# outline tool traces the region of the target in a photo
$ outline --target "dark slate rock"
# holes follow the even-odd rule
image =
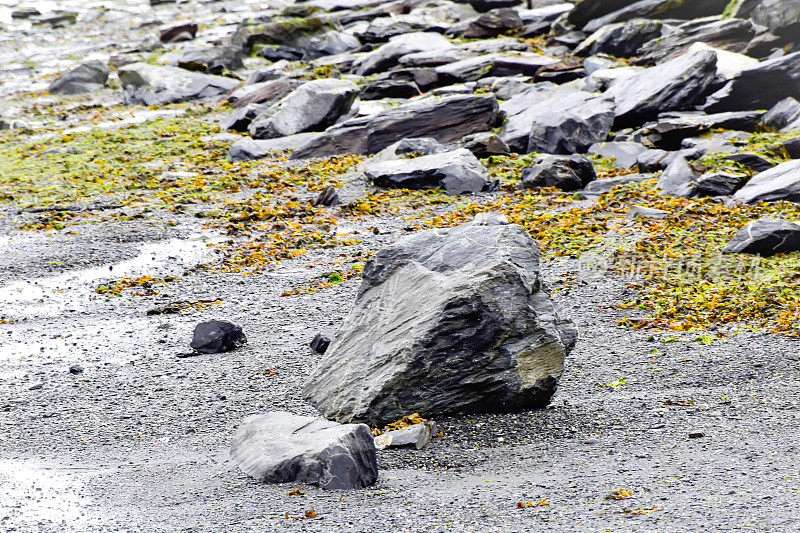
[[[775,104],[763,117],[763,124],[767,127],[776,130],[787,130],[800,128],[800,103],[794,98],[788,97]]]
[[[322,419],[296,415],[286,412],[270,412],[260,415],[253,415],[244,419],[234,438],[231,448],[231,458],[243,471],[260,482],[315,485],[323,489],[361,489],[374,483],[378,476],[376,453],[371,430],[364,424],[339,424]]]
[[[473,223],[447,229],[435,229],[411,234],[382,249],[367,261],[355,304],[319,365],[314,369],[304,389],[305,397],[328,418],[344,421],[368,421],[379,425],[418,411],[424,417],[467,412],[495,412],[546,406],[562,372],[564,358],[574,345],[577,334],[571,322],[559,319],[539,277],[539,249],[522,226],[505,224],[477,225]]]
[[[75,364],[71,365],[68,370],[70,374],[76,375],[81,374],[84,372],[84,368],[79,364]]]
[[[682,55],[613,85],[605,94],[614,97],[616,118],[615,124],[616,128],[639,125],[654,118],[660,113],[687,109],[698,101],[707,89],[714,81],[716,74],[716,54],[708,49]]]
[[[410,98],[421,94],[420,88],[415,83],[399,80],[377,80],[368,84],[363,90],[360,96],[361,100],[374,100],[388,98]]]
[[[569,156],[549,156],[536,158],[534,165],[523,167],[521,173],[522,187],[530,189],[540,187],[555,187],[565,191],[572,191],[582,189],[592,181],[596,179],[596,173],[590,160],[584,156],[573,155]]]
[[[70,95],[81,94],[91,92],[103,88],[106,82],[110,72],[110,67],[99,61],[93,60],[82,64],[69,71],[62,74],[49,85],[48,90],[51,94]]]
[[[751,131],[755,130],[762,120],[763,112],[757,111],[726,112],[709,115],[699,111],[686,111],[684,112],[670,112],[659,115],[656,121],[644,125],[636,134],[647,140],[650,145],[657,146],[669,150],[677,149],[685,139],[705,133],[713,129],[729,129]]]
[[[514,9],[507,8],[491,10],[469,22],[464,30],[459,34],[465,38],[484,38],[495,37],[508,31],[520,29],[523,25],[522,21],[517,13]]]
[[[617,67],[597,70],[588,75],[585,81],[585,90],[596,92],[605,92],[613,85],[636,75],[644,70],[642,67]]]
[[[590,93],[576,91],[572,93],[561,93],[541,102],[535,112],[531,113],[532,124],[528,140],[527,152],[542,152],[552,154],[564,154],[585,153],[591,144],[606,141],[614,120],[613,100]]]
[[[489,132],[480,133],[466,136],[459,141],[459,147],[467,149],[471,152],[478,158],[485,158],[497,155],[507,155],[509,152],[509,147],[496,135]]]
[[[117,72],[124,91],[123,100],[126,104],[161,105],[169,103],[224,94],[238,86],[241,82],[230,78],[188,71],[177,67],[157,66],[144,63],[135,63],[120,68]]]
[[[743,18],[748,17],[755,23],[769,30],[761,35],[770,38],[769,48],[779,48],[797,42],[798,31],[800,31],[800,5],[793,1],[781,0],[747,0],[731,3],[731,16]]]
[[[407,138],[396,142],[383,149],[373,157],[370,161],[380,161],[400,159],[404,156],[412,154],[417,155],[429,155],[441,153],[449,151],[449,149],[434,139],[432,138]]]
[[[312,59],[339,54],[359,49],[361,45],[360,41],[352,35],[330,29],[327,29],[313,34],[299,33],[291,40],[282,44],[286,44],[292,47],[304,51],[304,59]]]
[[[210,320],[196,325],[190,345],[194,350],[201,353],[212,354],[225,352],[233,350],[244,344],[247,340],[241,328],[227,321]]]
[[[300,60],[304,58],[304,51],[297,48],[281,45],[263,45],[256,54],[271,61],[278,61],[282,60],[295,61]]]
[[[529,90],[510,99],[500,104],[500,111],[506,116],[499,135],[512,152],[525,153],[527,149],[528,141],[534,117],[542,113],[541,103],[548,100],[559,88],[554,84],[546,82],[532,85]]]
[[[725,172],[710,172],[702,175],[696,179],[693,185],[697,196],[729,196],[736,192],[744,183],[747,177],[744,175]]]
[[[675,196],[687,198],[694,196],[696,191],[693,183],[698,174],[689,164],[684,157],[676,157],[663,172],[658,181],[658,186],[665,195]]]
[[[419,91],[427,91],[438,83],[438,75],[434,69],[430,68],[398,68],[386,74],[388,80],[395,82],[400,82],[415,85]]]
[[[642,153],[637,158],[637,167],[639,172],[646,173],[654,172],[665,169],[672,161],[676,155],[675,153],[659,149],[650,149]]]
[[[701,42],[711,46],[738,52],[742,51],[754,35],[753,25],[749,20],[733,19],[711,20],[691,21],[677,26],[674,30],[667,32],[661,37],[653,40],[645,44],[639,49],[635,63],[642,65],[651,65],[659,63],[687,51],[694,43]]]
[[[372,162],[367,163],[363,168],[368,180],[380,187],[414,189],[424,189],[440,187],[447,193],[452,195],[479,192],[486,186],[487,170],[469,150],[459,149],[454,151],[406,159]]]
[[[729,156],[728,159],[757,172],[764,172],[776,166],[776,164],[755,153],[745,152],[739,152]]]
[[[800,138],[792,138],[781,141],[780,145],[786,152],[789,157],[793,159],[800,159]]]
[[[325,78],[306,82],[278,102],[271,106],[252,121],[248,129],[253,138],[267,139],[311,131],[321,131],[335,123],[341,116],[348,113],[358,93],[358,87],[351,82],[339,79]]]
[[[597,196],[605,192],[610,191],[613,187],[629,183],[638,183],[652,178],[653,176],[649,174],[629,174],[622,176],[597,179],[589,183],[585,188],[583,193],[588,196]]]
[[[264,112],[267,106],[256,104],[250,104],[245,107],[236,110],[220,120],[220,127],[223,129],[241,132],[247,132],[250,124],[260,113]]]
[[[628,169],[633,167],[637,164],[639,156],[648,151],[648,148],[641,144],[633,142],[606,142],[602,143],[596,143],[590,146],[587,153],[591,154],[595,154],[601,157],[611,159],[612,165],[618,168]]]
[[[295,150],[303,146],[317,138],[322,134],[318,132],[308,132],[284,137],[280,137],[272,139],[257,140],[247,137],[243,138],[233,143],[229,149],[228,158],[235,161],[239,161],[260,159],[266,157],[271,154],[275,154],[290,150]]]
[[[583,27],[584,31],[593,32],[607,24],[630,20],[635,18],[656,19],[693,19],[720,15],[730,0],[641,0],[632,2],[629,0],[624,2],[622,6],[613,11],[593,19]],[[598,0],[584,0],[580,3],[589,2]]]
[[[582,56],[603,53],[618,57],[628,58],[636,55],[644,44],[661,36],[663,29],[663,24],[659,21],[640,19],[635,19],[623,23],[611,24],[602,27],[583,41],[573,52],[576,56]]]
[[[759,255],[765,257],[783,253],[790,253],[800,251],[800,224],[780,219],[768,218],[762,218],[745,225],[722,249],[722,253],[743,253]]]
[[[205,72],[212,74],[220,75],[226,70],[231,71],[240,69],[244,66],[243,61],[243,55],[239,47],[227,46],[220,46],[209,49],[186,52],[178,61],[178,67],[197,72]]]
[[[762,62],[758,66],[744,70],[716,92],[709,96],[703,109],[709,113],[758,109],[768,109],[787,97],[796,97],[800,91],[800,51],[780,57]]]
[[[491,76],[510,76],[519,74],[532,76],[540,72],[546,66],[559,63],[558,59],[535,53],[494,53],[461,60],[434,68],[441,83],[451,84],[474,81]]]
[[[439,98],[420,98],[370,117],[351,119],[327,130],[325,134],[295,151],[291,157],[297,159],[346,153],[365,154],[375,153],[395,142],[406,138],[428,136],[444,143],[454,142],[469,134],[491,130],[497,120],[498,104],[493,94],[479,95],[458,95]]]
[[[322,190],[312,202],[312,206],[322,206],[329,207],[334,205],[338,205],[340,201],[338,194],[333,186],[329,185]]]
[[[369,24],[365,29],[355,32],[355,36],[363,43],[384,43],[393,37],[404,34],[415,32],[430,32],[443,33],[447,29],[447,25],[436,23],[431,23],[431,19],[416,18],[418,17],[400,15],[393,17],[381,17],[371,20]]]
[[[379,47],[373,51],[357,59],[353,64],[352,69],[353,73],[360,75],[366,75],[387,70],[396,65],[400,57],[416,52],[439,50],[446,50],[453,47],[447,38],[437,33],[427,32],[415,32],[392,37],[389,42]]]
[[[328,337],[324,336],[319,332],[312,340],[310,344],[310,348],[317,353],[324,354],[329,346],[331,341]]]
[[[185,23],[160,30],[159,37],[160,42],[167,43],[186,41],[194,39],[198,29],[198,25],[194,23]]]
[[[800,160],[792,160],[778,165],[771,169],[756,175],[741,189],[734,195],[732,199],[745,203],[755,203],[759,201],[769,201],[784,200],[800,202]]]

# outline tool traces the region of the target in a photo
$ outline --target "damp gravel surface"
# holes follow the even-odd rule
[[[15,294],[14,288],[33,287],[42,298],[9,298],[0,303],[0,315],[11,321],[0,326],[0,529],[10,531],[252,531],[256,530],[355,531],[543,531],[680,531],[706,529],[788,530],[798,526],[795,428],[800,412],[796,392],[800,354],[795,341],[762,332],[742,333],[703,345],[694,334],[643,332],[615,327],[620,312],[611,306],[625,295],[626,285],[610,276],[568,287],[559,282],[575,261],[544,261],[543,274],[563,312],[575,319],[581,335],[550,408],[531,412],[458,416],[439,420],[444,435],[423,450],[379,451],[380,478],[374,487],[356,492],[324,492],[309,486],[304,496],[288,496],[291,486],[258,484],[236,469],[227,455],[231,439],[243,417],[274,408],[312,416],[316,411],[301,398],[300,387],[318,357],[307,345],[317,332],[334,333],[355,297],[358,280],[349,280],[309,295],[279,296],[328,270],[342,249],[318,249],[249,276],[187,269],[187,263],[200,262],[197,232],[188,217],[167,236],[149,229],[153,224],[130,222],[127,226],[86,224],[74,238],[109,244],[117,259],[44,232],[10,232],[0,255],[0,294]],[[110,265],[126,265],[141,274],[185,273],[162,294],[147,296],[104,296],[89,290],[105,280],[96,273]],[[183,358],[196,322],[224,318],[244,327],[249,343],[233,353]],[[403,217],[384,217],[380,236],[354,223],[363,248],[372,250],[405,234]],[[146,315],[155,304],[177,299],[219,299],[219,304],[178,314]],[[58,274],[52,265],[28,260],[22,282],[18,263],[31,256],[70,257]],[[619,488],[632,494],[621,501],[605,498]],[[70,373],[76,363],[84,371]],[[304,517],[313,508],[317,518]]]

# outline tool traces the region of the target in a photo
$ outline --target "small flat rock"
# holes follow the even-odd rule
[[[212,320],[198,324],[195,328],[190,346],[197,352],[210,354],[230,351],[235,349],[246,342],[246,338],[241,328],[229,322],[216,320]]]
[[[315,485],[323,489],[361,489],[374,483],[378,476],[377,460],[371,430],[365,424],[341,424],[318,418],[296,415],[286,412],[270,412],[260,415],[253,415],[244,419],[234,438],[231,448],[231,458],[247,474],[260,482],[279,483],[295,483]]]
[[[382,433],[374,438],[375,445],[376,449],[381,450],[391,447],[413,447],[418,450],[423,449],[437,432],[437,428],[435,422],[430,421],[410,425],[410,426]]]
[[[319,332],[312,340],[310,344],[310,348],[317,353],[324,354],[331,342],[330,338],[324,336]]]
[[[459,149],[454,151],[429,155],[408,159],[401,159],[368,163],[363,168],[368,179],[376,186],[394,188],[423,189],[440,187],[449,194],[458,194],[480,192],[486,185],[487,171],[481,162],[467,149]]]
[[[288,136],[271,139],[254,139],[247,137],[242,138],[234,142],[229,149],[228,158],[235,161],[239,161],[259,159],[263,158],[273,153],[295,150],[323,134],[316,132],[307,132]]]
[[[780,219],[768,218],[762,218],[747,224],[734,236],[732,240],[723,247],[723,253],[743,253],[760,255],[766,257],[781,253],[789,253],[800,251],[800,224]]]
[[[555,187],[565,191],[572,191],[584,188],[588,184],[596,178],[596,173],[590,160],[583,156],[574,155],[570,156],[541,156],[536,159],[535,164],[522,168],[521,173],[522,187],[526,188],[549,187]]]
[[[766,171],[756,175],[733,196],[734,200],[746,203],[754,203],[760,201],[768,201],[785,200],[800,202],[800,160],[791,160],[778,165]]]
[[[746,179],[745,175],[726,172],[710,172],[702,175],[693,182],[698,196],[729,196],[736,192],[743,184]]]
[[[591,182],[586,186],[583,192],[585,195],[596,196],[611,190],[614,186],[630,183],[635,183],[645,181],[654,177],[650,174],[628,174],[628,175],[609,178],[598,179]]]
[[[478,158],[485,158],[497,155],[507,155],[509,152],[509,148],[502,140],[499,136],[489,132],[484,132],[467,136],[459,141],[459,147],[468,149]]]

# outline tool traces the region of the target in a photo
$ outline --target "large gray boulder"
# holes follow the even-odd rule
[[[318,486],[323,489],[359,489],[373,484],[379,476],[372,431],[364,424],[348,424],[344,425],[313,417],[299,416],[286,412],[269,412],[261,415],[253,415],[244,419],[234,438],[231,448],[231,458],[243,471],[260,482],[309,484]]]
[[[499,136],[508,146],[511,151],[524,154],[527,150],[528,142],[534,117],[542,113],[541,102],[545,101],[559,89],[555,84],[548,82],[534,84],[522,94],[518,94],[499,104],[500,111],[504,112],[505,118]]]
[[[615,118],[614,101],[607,97],[580,91],[569,93],[558,93],[540,103],[530,115],[532,122],[528,138],[527,152],[538,152],[552,154],[565,154],[584,153],[592,144],[606,141]]]
[[[419,98],[371,116],[347,120],[330,128],[321,136],[293,152],[292,159],[326,156],[345,153],[356,154],[373,154],[402,139],[417,137],[430,137],[442,143],[454,142],[469,134],[492,130],[495,123],[499,105],[493,94],[473,95],[469,94],[435,98]]]
[[[768,201],[785,200],[800,202],[800,160],[791,160],[778,165],[755,176],[733,196],[733,199],[745,203],[754,203],[760,201]]]
[[[768,218],[762,218],[745,225],[722,249],[722,253],[739,253],[756,254],[766,257],[781,253],[789,253],[800,251],[800,224],[780,219]]]
[[[486,186],[487,170],[479,160],[466,147],[449,152],[432,154],[419,157],[367,163],[363,168],[368,179],[376,186],[394,188],[417,189],[426,189],[440,187],[447,193],[452,195],[479,192]]]
[[[765,61],[754,67],[743,70],[723,87],[708,97],[707,101],[703,109],[709,113],[758,109],[768,109],[786,97],[796,97],[800,92],[800,51],[784,56]]]
[[[504,411],[546,406],[562,372],[564,359],[574,344],[577,335],[571,322],[559,318],[539,276],[539,250],[522,226],[505,224],[479,225],[472,223],[448,229],[433,229],[406,236],[374,255],[365,265],[362,284],[351,312],[304,388],[304,394],[327,418],[342,421],[369,421],[378,425],[418,411],[424,417],[456,413]]]
[[[637,125],[654,118],[661,112],[687,109],[699,100],[716,78],[716,54],[710,50],[699,50],[675,58],[660,65],[643,71],[629,78],[612,85],[605,94],[615,98],[616,127]]]
[[[69,71],[62,74],[58,77],[49,85],[48,90],[51,94],[68,95],[73,95],[91,92],[103,88],[106,82],[110,72],[110,68],[102,62],[96,60],[92,60],[82,64]]]
[[[332,78],[323,78],[305,83],[257,116],[249,125],[248,130],[251,136],[258,139],[268,139],[312,131],[321,131],[332,125],[343,115],[349,112],[358,92],[358,87],[353,83],[345,80]]]
[[[135,63],[120,68],[117,72],[124,91],[123,101],[127,104],[160,105],[190,99],[214,96],[226,93],[242,83],[230,78],[188,71],[177,67],[151,65],[146,63]]]

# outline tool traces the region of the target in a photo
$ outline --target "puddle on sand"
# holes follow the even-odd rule
[[[96,522],[97,515],[87,510],[93,503],[82,495],[83,483],[77,480],[77,474],[58,468],[43,467],[25,461],[1,460],[0,466],[0,530],[6,531],[16,527],[22,530],[36,531],[44,527],[62,526],[64,531]]]
[[[186,269],[201,263],[214,252],[207,245],[216,241],[204,236],[199,235],[189,239],[174,239],[143,244],[139,254],[133,259],[80,270],[72,271],[56,276],[20,281],[0,287],[0,316],[15,319],[25,317],[44,317],[79,311],[85,309],[101,280],[116,279],[122,276],[138,276],[149,275],[155,277],[180,274]]]

